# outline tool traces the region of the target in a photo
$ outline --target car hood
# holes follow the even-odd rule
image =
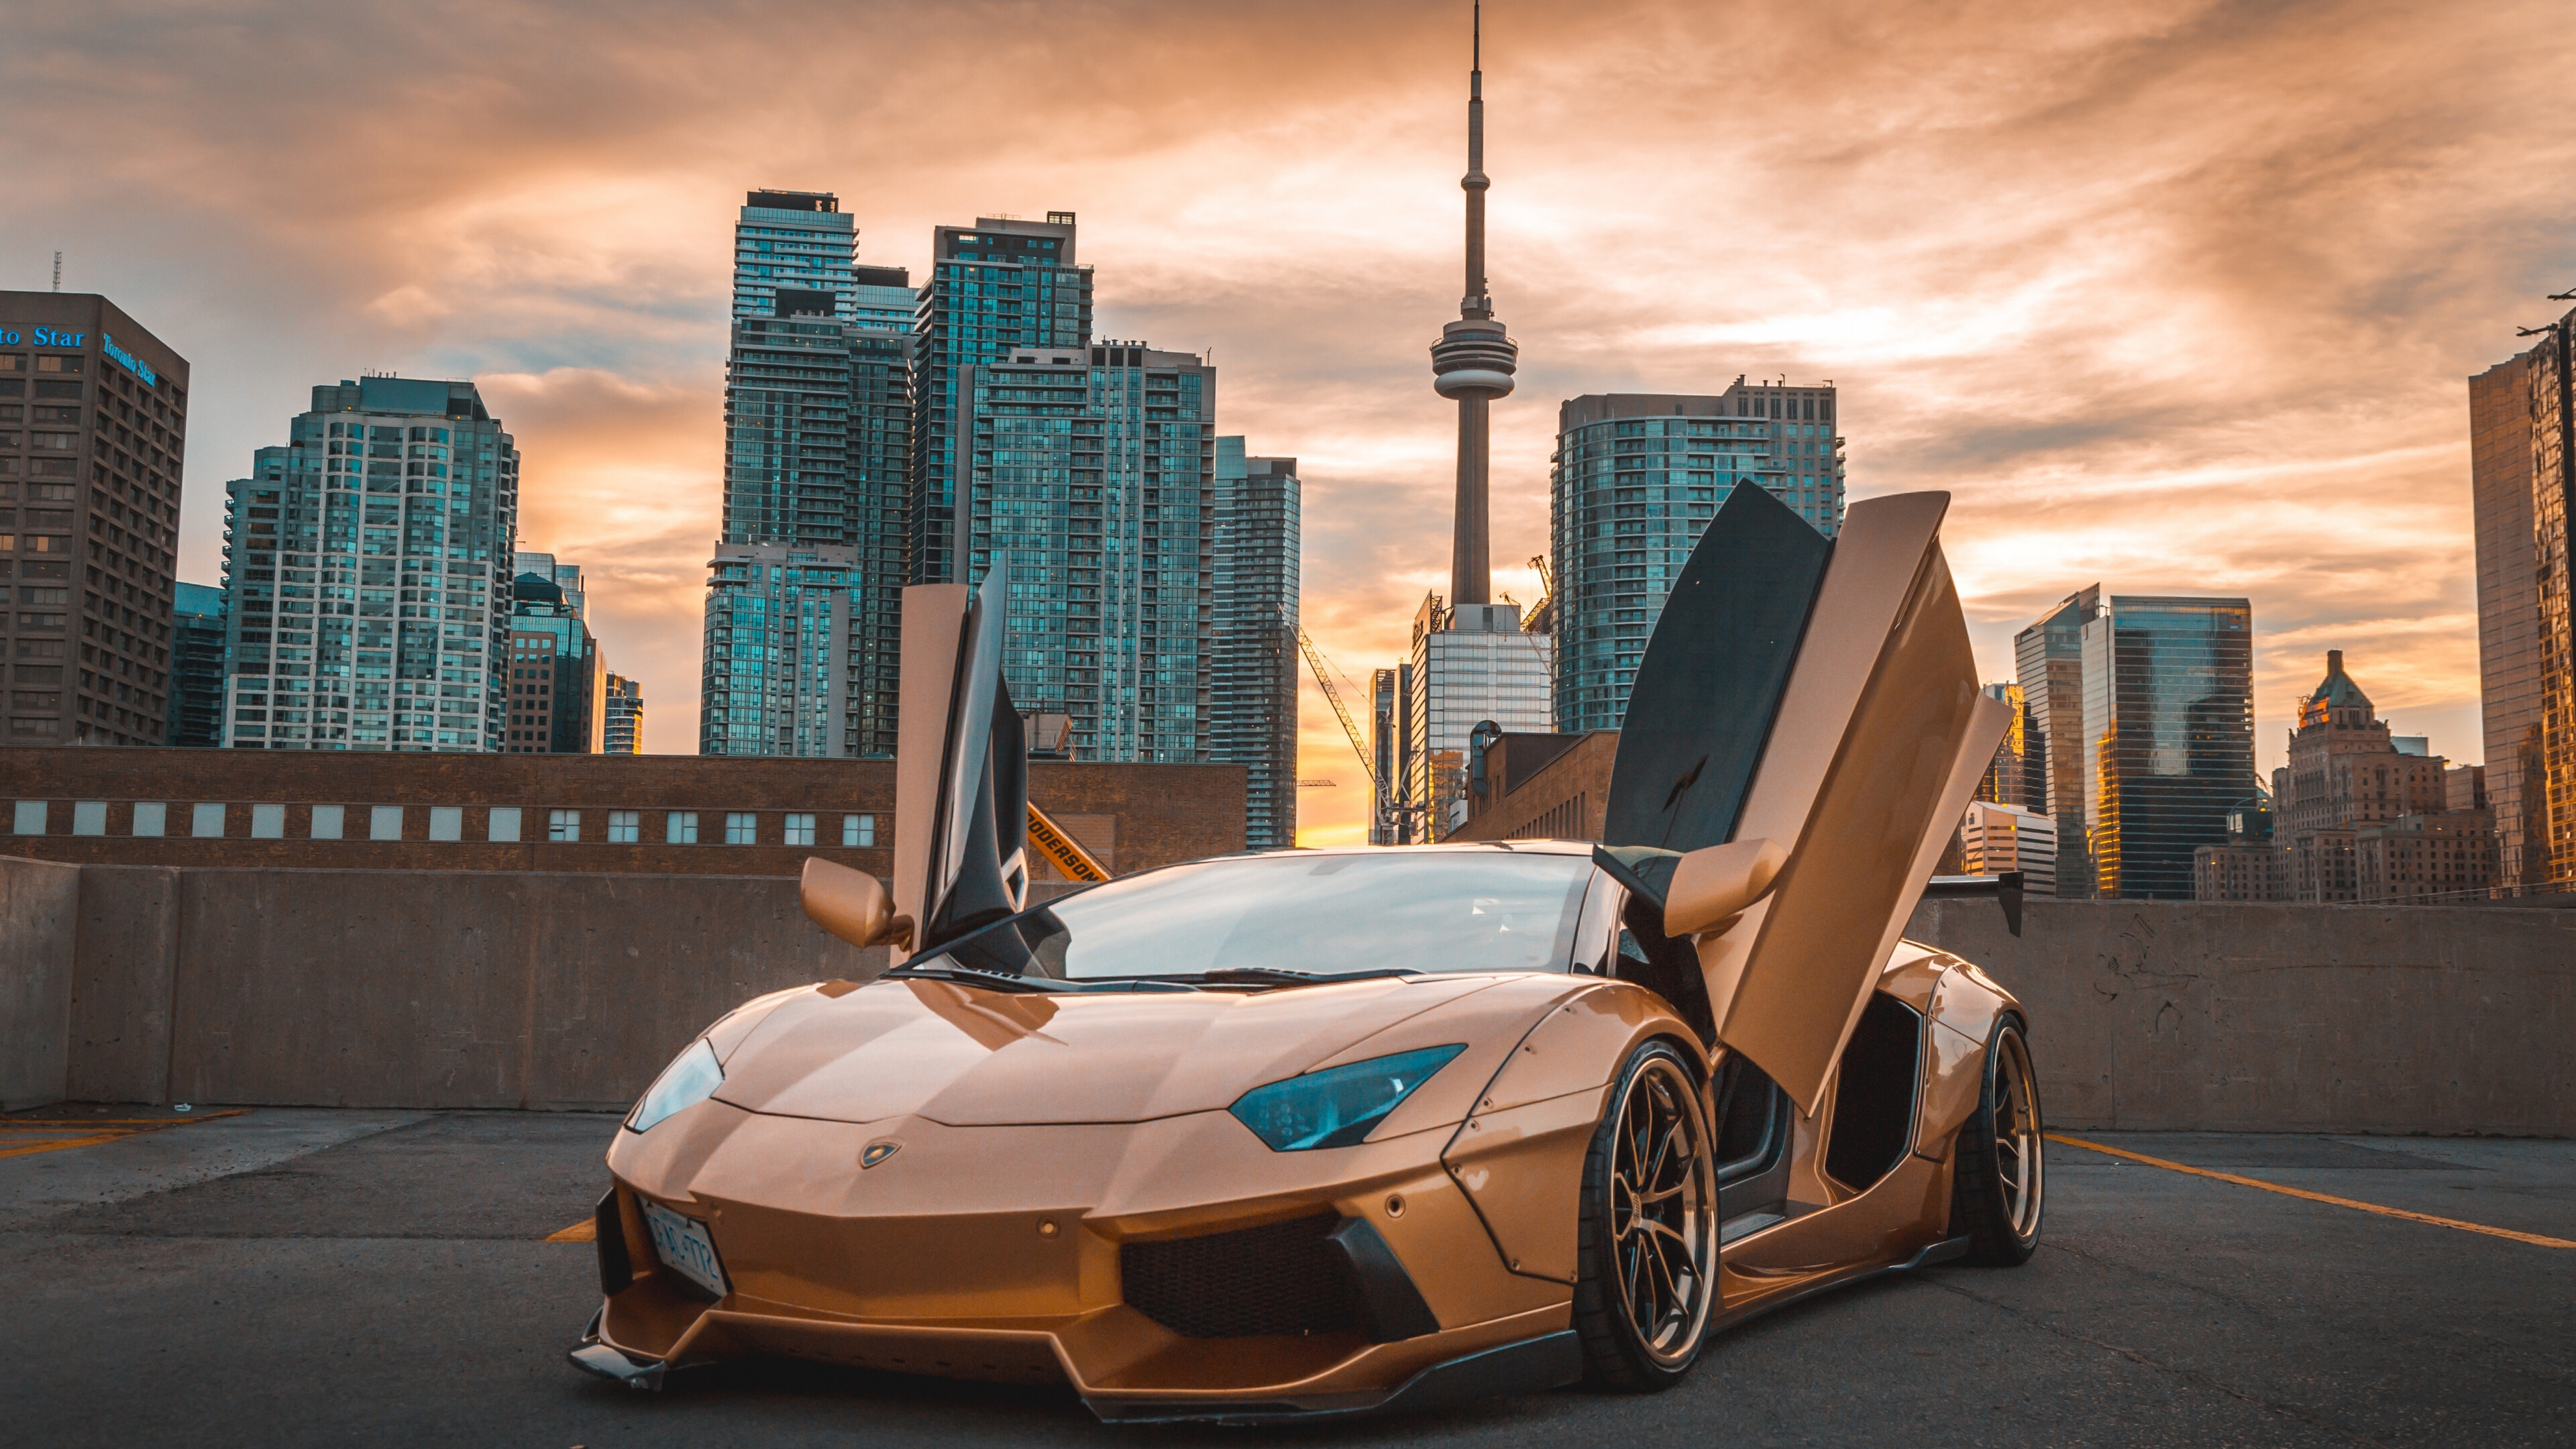
[[[1255,992],[1003,993],[928,979],[886,979],[855,990],[821,988],[780,1002],[726,1055],[718,1099],[753,1112],[853,1122],[914,1115],[957,1126],[1136,1121],[1226,1107],[1251,1087],[1306,1071],[1389,1027],[1487,991],[1509,977],[1479,975],[1375,980]],[[1460,1042],[1485,1023],[1461,1020]]]

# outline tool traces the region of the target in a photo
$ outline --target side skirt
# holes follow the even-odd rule
[[[1825,1275],[1797,1288],[1780,1293],[1747,1310],[1741,1317],[1723,1320],[1719,1332],[1730,1331],[1775,1311],[1827,1292],[1883,1276],[1906,1272],[1963,1258],[1970,1249],[1971,1241],[1966,1235],[1937,1241],[1928,1245],[1909,1258],[1840,1275]]]

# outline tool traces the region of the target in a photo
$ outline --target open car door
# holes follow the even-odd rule
[[[1026,859],[1027,765],[1021,722],[1001,674],[1007,611],[1007,555],[997,552],[981,586],[915,585],[904,590],[894,855],[895,910],[913,920],[912,953],[926,953],[1024,906],[1029,873]]]
[[[1981,694],[1957,593],[1937,539],[1949,496],[1924,492],[1861,501],[1850,508],[1839,538],[1828,543],[1762,490],[1737,488],[1702,538],[1653,634],[1633,687],[1628,718],[1641,724],[1635,758],[1624,733],[1607,806],[1605,844],[1687,852],[1733,840],[1771,839],[1789,852],[1768,892],[1725,927],[1699,937],[1699,953],[1717,1038],[1763,1068],[1807,1114],[1817,1111],[1832,1068],[2009,718],[2008,707]]]

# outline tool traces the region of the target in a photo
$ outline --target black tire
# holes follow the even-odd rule
[[[1970,1238],[1966,1262],[1983,1266],[2016,1267],[2031,1258],[2039,1239],[2045,1204],[2045,1140],[2038,1093],[2022,1024],[2007,1014],[1992,1031],[1982,1065],[1983,1079],[1977,1111],[1956,1135],[1950,1234]]]
[[[1584,1354],[1587,1384],[1632,1393],[1664,1390],[1681,1380],[1706,1344],[1717,1292],[1718,1248],[1713,1148],[1696,1071],[1682,1051],[1667,1041],[1643,1043],[1622,1063],[1584,1163],[1578,1231],[1578,1271],[1573,1316]]]

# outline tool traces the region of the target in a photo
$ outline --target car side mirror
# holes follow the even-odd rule
[[[873,875],[817,857],[806,859],[800,883],[800,902],[806,914],[832,935],[859,947],[909,942],[912,922],[894,912],[893,903],[882,883]]]
[[[1724,929],[1734,918],[1769,892],[1787,858],[1787,850],[1768,838],[1753,838],[1700,849],[1686,854],[1675,864],[1664,904],[1664,924],[1667,935],[1676,937],[1697,935]]]

